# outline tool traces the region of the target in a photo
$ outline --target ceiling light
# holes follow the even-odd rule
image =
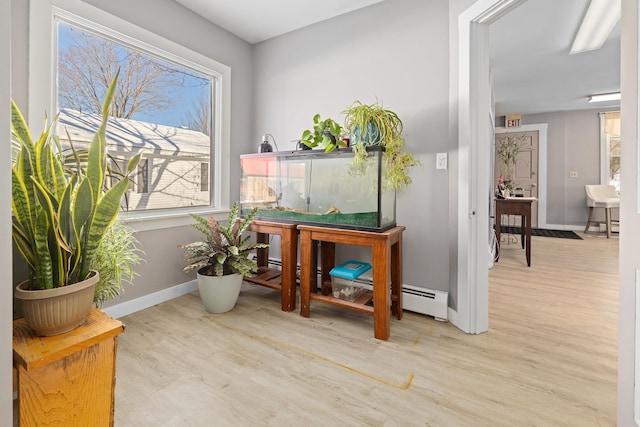
[[[621,99],[621,95],[619,91],[615,93],[601,94],[589,96],[589,103],[600,102],[613,101],[617,101]]]
[[[621,13],[621,0],[591,0],[590,4],[571,48],[570,54],[574,54],[584,52],[601,48],[620,19]]]

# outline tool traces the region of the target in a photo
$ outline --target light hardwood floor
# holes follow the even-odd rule
[[[120,319],[128,326],[118,343],[115,426],[581,426],[614,426],[616,415],[618,240],[587,235],[583,241],[536,237],[532,239],[532,267],[527,269],[523,251],[518,244],[504,245],[500,260],[490,272],[489,333],[467,336],[452,325],[406,311],[403,320],[391,319],[391,338],[386,342],[374,339],[372,317],[312,301],[309,319],[280,311],[279,295],[272,290],[244,283],[237,307],[229,313],[214,315],[204,312],[196,292]]]

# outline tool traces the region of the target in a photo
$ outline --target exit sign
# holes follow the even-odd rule
[[[508,128],[520,127],[521,125],[521,115],[506,115],[505,118],[505,127]]]

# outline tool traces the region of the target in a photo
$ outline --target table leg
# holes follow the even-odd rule
[[[526,224],[526,254],[527,264],[529,268],[531,265],[531,215],[529,211],[529,214],[525,216],[524,214],[522,218],[525,218]]]
[[[326,242],[322,241],[321,244],[321,291],[322,295],[331,295],[332,289],[331,284],[331,277],[329,273],[331,269],[335,266],[335,243],[331,242]]]
[[[269,248],[260,248],[256,250],[257,262],[258,267],[268,267]],[[257,243],[269,243],[269,234],[265,233],[258,232],[256,235],[256,239]]]
[[[293,311],[296,306],[296,284],[297,252],[298,238],[296,230],[287,230],[281,234],[281,251],[282,263],[281,288],[282,311]]]
[[[401,320],[403,315],[403,303],[402,299],[403,297],[402,286],[403,280],[402,273],[403,269],[402,260],[402,235],[400,235],[397,242],[391,247],[391,272],[392,294],[391,310],[393,314],[395,314],[398,320]]]
[[[501,211],[499,211],[496,207],[495,218],[495,233],[498,244],[500,244],[501,234]],[[495,262],[499,262],[497,258]]]
[[[310,292],[314,293],[318,293],[317,275],[318,267],[318,262],[319,242],[317,242],[312,240],[311,242],[312,252],[311,265],[311,269],[310,276],[311,274],[310,285]]]
[[[311,239],[311,231],[301,230],[300,233],[300,315],[304,317],[309,317],[310,313],[310,295],[312,283],[316,280],[312,280],[312,276],[316,276],[314,269],[312,272],[312,267],[315,263],[312,262],[312,257],[314,252],[313,247],[313,242]]]
[[[388,340],[390,333],[390,313],[391,253],[389,241],[375,240],[372,248],[373,268],[373,286],[374,334],[375,338],[383,340]]]

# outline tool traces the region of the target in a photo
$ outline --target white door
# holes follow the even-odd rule
[[[538,197],[538,155],[539,135],[538,131],[528,131],[526,132],[515,132],[499,133],[495,134],[496,148],[505,137],[513,137],[518,139],[519,147],[519,151],[516,163],[514,180],[516,188],[522,189],[524,197]],[[506,173],[501,166],[502,162],[496,153],[495,161],[494,176],[494,183],[497,183],[500,175]],[[537,217],[538,203],[532,204],[532,227],[537,227]]]

